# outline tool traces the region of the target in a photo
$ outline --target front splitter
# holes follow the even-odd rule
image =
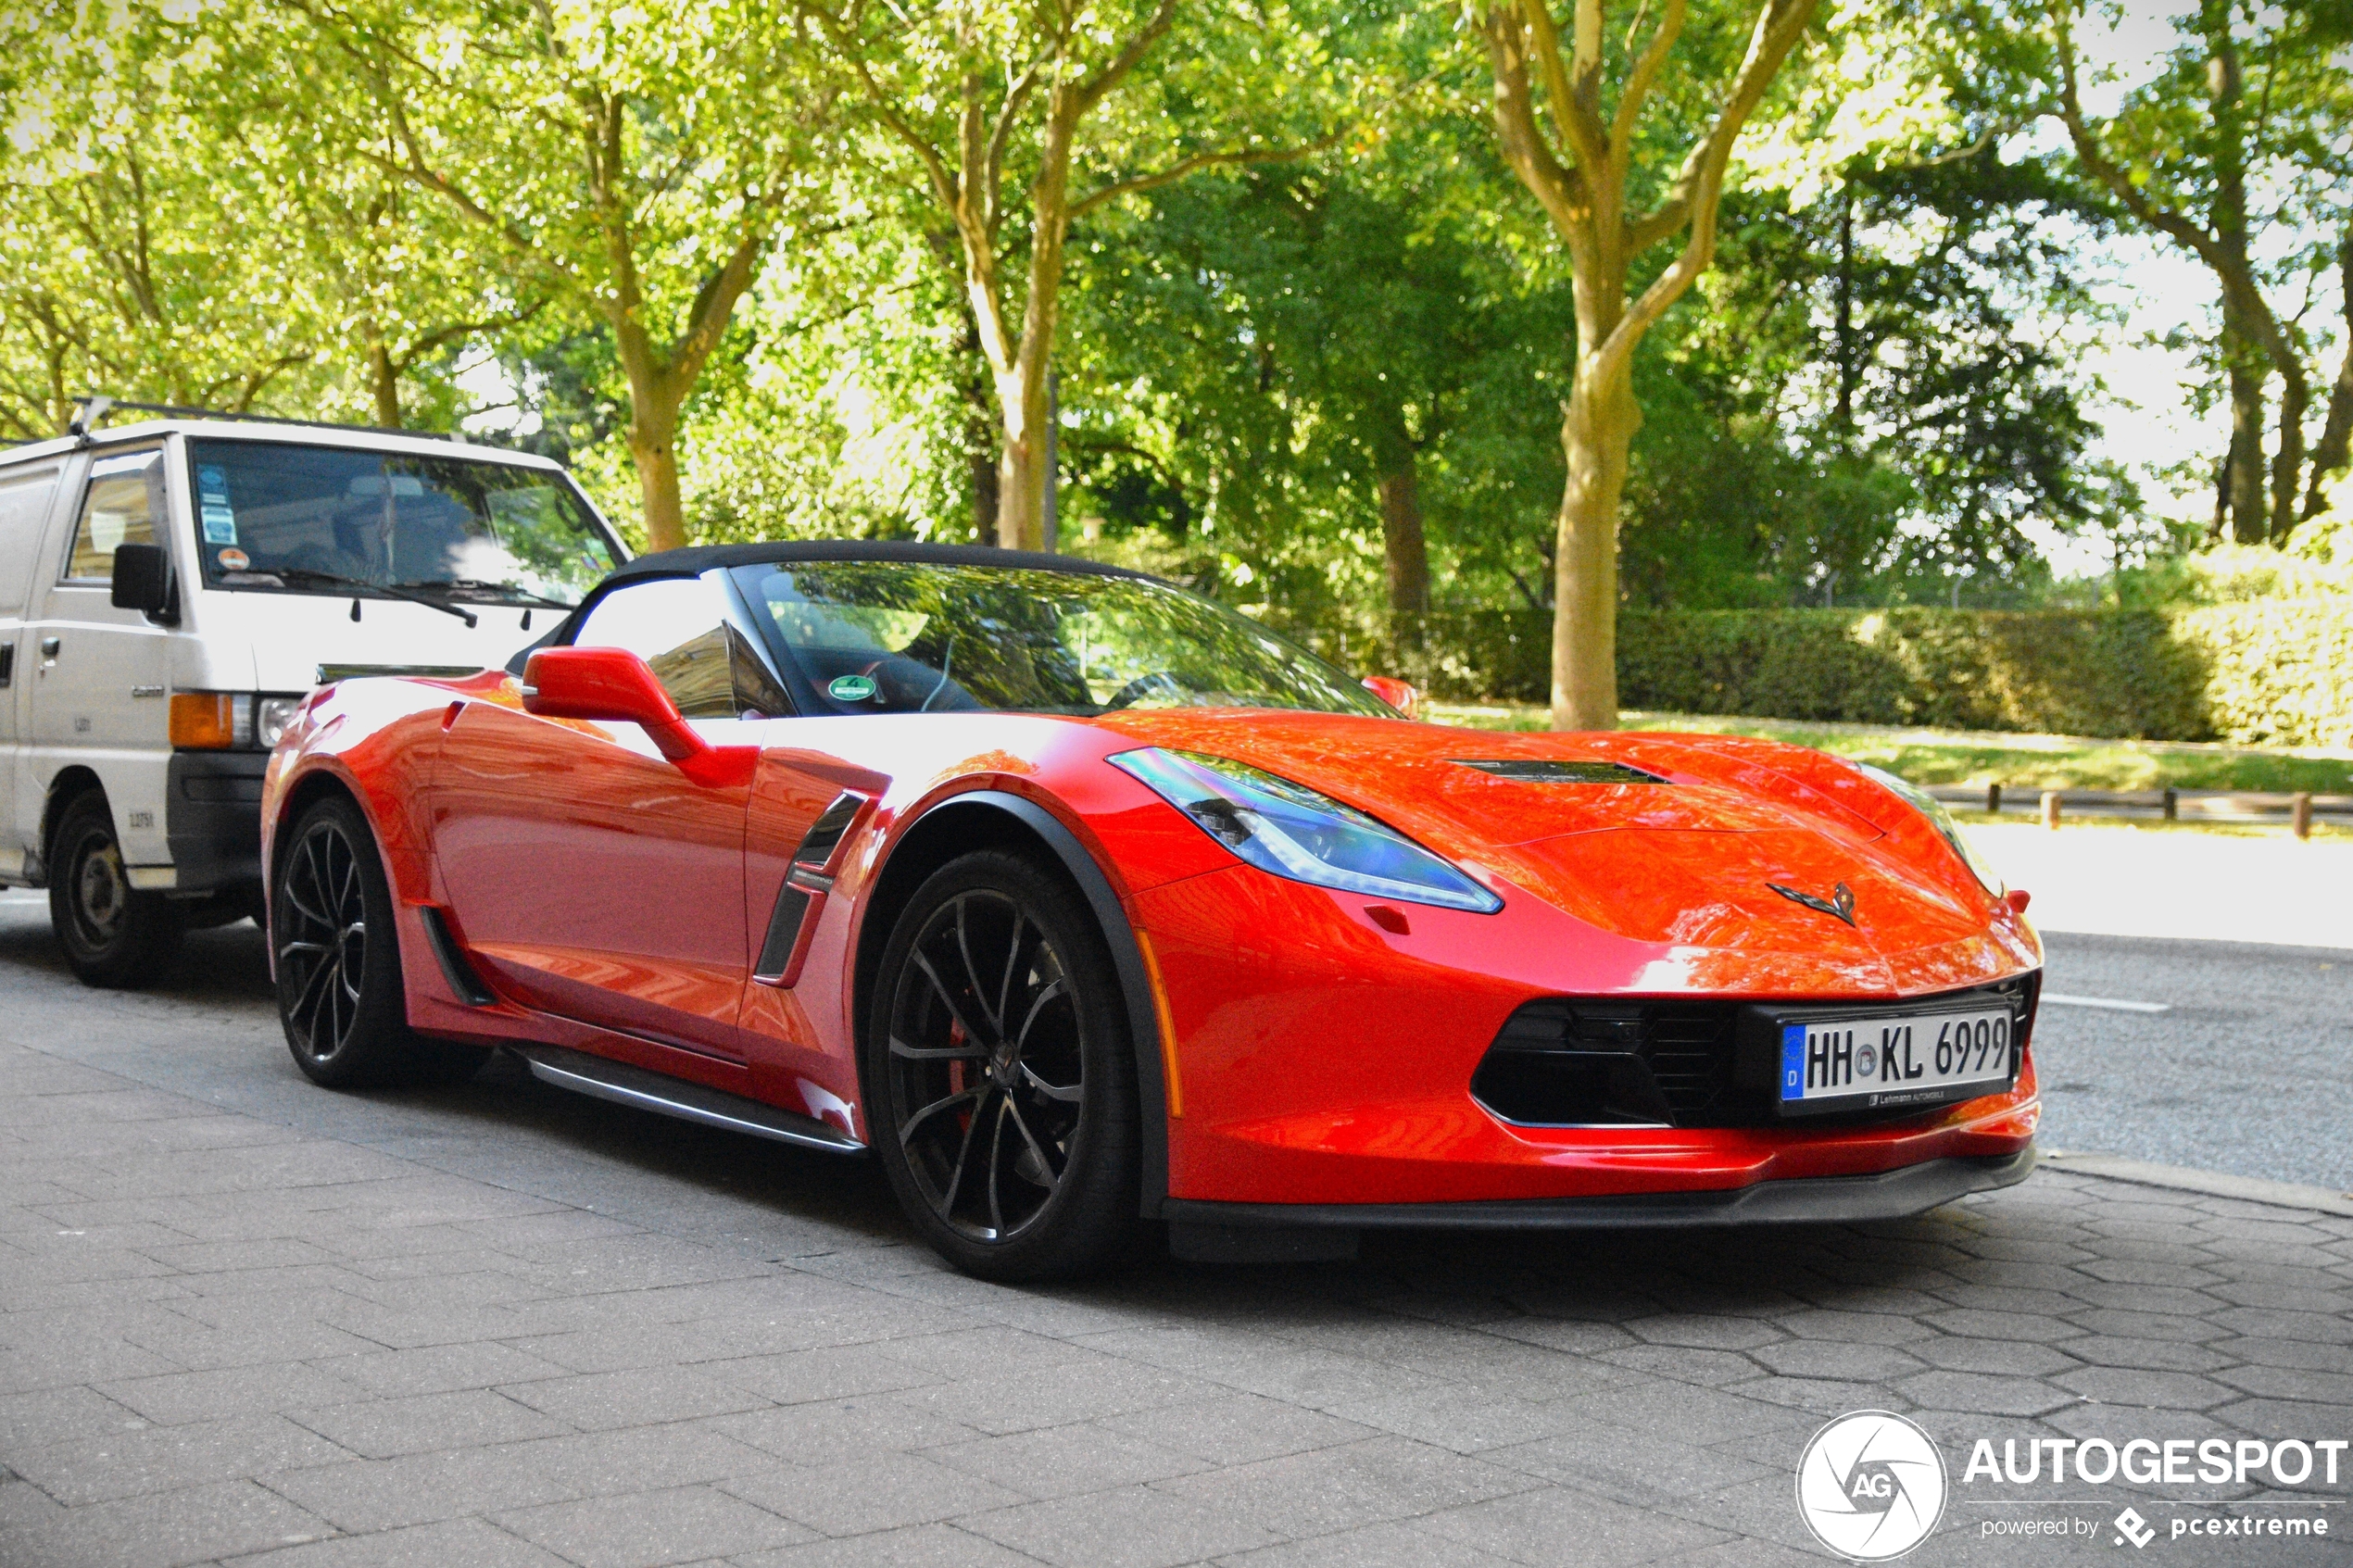
[[[2012,1185],[2029,1175],[2037,1158],[2031,1144],[2011,1156],[1947,1157],[1869,1174],[1765,1180],[1736,1188],[1556,1198],[1367,1205],[1305,1205],[1167,1199],[1163,1206],[1175,1255],[1199,1261],[1307,1261],[1353,1255],[1356,1235],[1366,1230],[1552,1231],[1708,1227],[1806,1223],[1850,1223],[1910,1217],[1973,1193]]]

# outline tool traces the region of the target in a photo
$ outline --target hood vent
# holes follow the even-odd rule
[[[1499,759],[1455,759],[1456,764],[1498,777],[1532,784],[1649,784],[1667,782],[1660,776],[1619,763],[1593,760]]]

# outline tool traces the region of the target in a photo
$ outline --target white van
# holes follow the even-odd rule
[[[316,684],[357,672],[468,672],[499,665],[550,629],[625,553],[608,523],[553,461],[427,435],[218,417],[174,417],[0,450],[0,884],[48,888],[55,932],[76,974],[92,985],[137,986],[157,974],[187,927],[223,923],[260,910],[258,805],[269,752],[296,706]]]

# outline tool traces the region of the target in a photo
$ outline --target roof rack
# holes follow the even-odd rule
[[[86,443],[93,435],[99,421],[111,412],[120,410],[168,416],[286,425],[306,428],[381,433],[440,440],[464,445],[463,438],[453,433],[333,421],[310,420],[212,408],[119,400],[104,395],[88,394],[72,400],[77,410],[69,426],[69,433]]]

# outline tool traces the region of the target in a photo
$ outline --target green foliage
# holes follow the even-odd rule
[[[1618,670],[1629,707],[1683,712],[2001,731],[2301,746],[2353,744],[2353,599],[2313,597],[2171,610],[1985,611],[1915,608],[1888,610],[1628,611],[1620,619]],[[1290,628],[1353,666],[1403,672],[1441,696],[1541,701],[1549,686],[1549,623],[1525,611],[1439,618],[1411,634],[1350,641],[1339,629]]]

